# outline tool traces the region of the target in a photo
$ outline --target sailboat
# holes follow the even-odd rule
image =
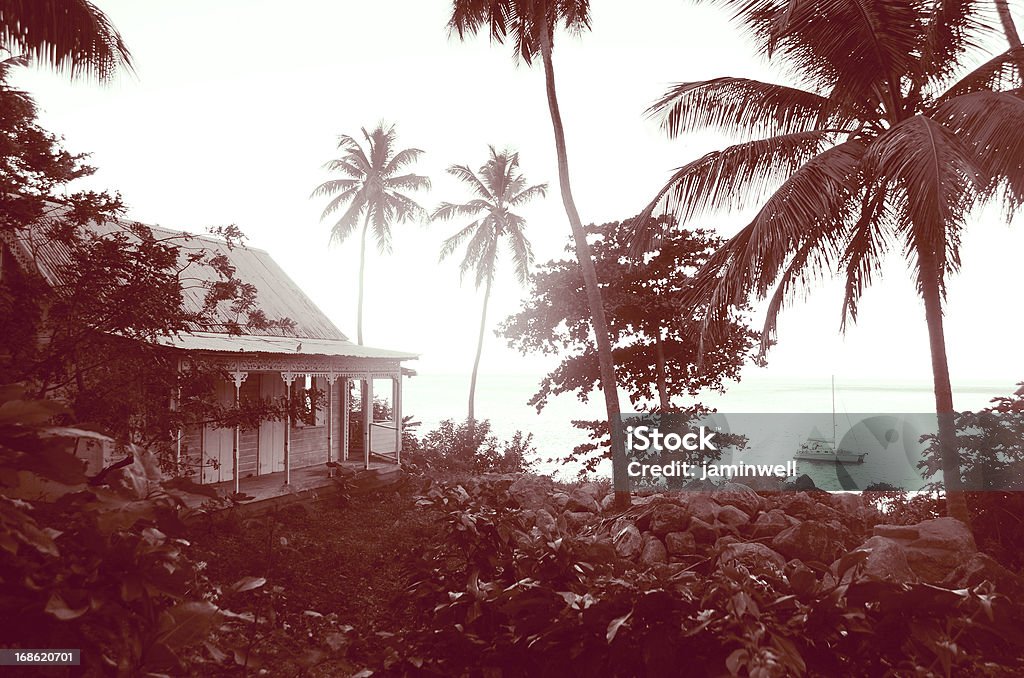
[[[832,410],[833,438],[830,440],[826,438],[813,436],[802,442],[793,459],[825,462],[838,464],[845,463],[863,463],[866,453],[855,453],[836,447],[835,441],[837,430],[835,411],[835,383],[833,374],[832,381]]]

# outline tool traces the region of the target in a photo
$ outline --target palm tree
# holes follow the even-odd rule
[[[552,56],[554,28],[561,22],[569,32],[580,32],[589,28],[589,0],[453,0],[453,9],[448,28],[462,38],[486,30],[492,40],[502,43],[510,34],[515,44],[514,56],[530,65],[539,53],[544,69],[547,100],[553,129],[558,163],[560,192],[573,237],[577,257],[582,273],[596,341],[602,390],[604,395],[612,443],[613,478],[617,504],[621,507],[629,503],[623,439],[619,424],[620,412],[610,334],[590,246],[572,194],[563,124],[557,99]]]
[[[120,35],[103,12],[86,0],[0,0],[0,47],[12,54],[18,53],[60,71],[69,71],[72,77],[87,76],[106,82],[120,67],[131,71],[131,56]]]
[[[728,0],[738,19],[749,27],[762,52],[779,59],[801,76],[803,89],[731,77],[675,85],[651,107],[669,135],[714,127],[744,138],[737,144],[707,155],[678,169],[648,207],[646,213],[668,211],[684,222],[705,211],[761,203],[757,216],[704,265],[686,302],[709,305],[702,332],[713,337],[731,309],[753,296],[770,299],[763,341],[772,341],[779,311],[795,292],[826,270],[844,271],[846,283],[842,322],[855,321],[860,295],[878,273],[884,254],[900,247],[911,266],[925,307],[949,514],[966,522],[943,326],[943,306],[947,277],[958,269],[960,240],[970,208],[989,199],[1002,198],[1011,213],[1024,202],[1024,100],[1020,95],[1021,77],[1014,64],[1021,51],[1010,49],[953,82],[965,54],[991,26],[984,26],[973,3],[899,3],[835,0],[825,3],[781,3],[776,0]],[[634,232],[636,246],[651,246],[658,233]]]
[[[398,174],[417,159],[424,151],[413,148],[396,151],[396,135],[394,127],[380,123],[371,133],[362,127],[362,133],[368,145],[366,152],[352,136],[340,135],[337,147],[344,152],[342,156],[325,164],[326,169],[340,172],[345,178],[326,181],[314,190],[311,197],[333,197],[322,212],[321,219],[325,219],[346,204],[347,208],[332,227],[331,240],[342,243],[354,232],[362,215],[360,251],[357,334],[358,344],[363,345],[363,312],[366,242],[368,229],[372,222],[374,236],[380,253],[387,254],[392,251],[391,224],[426,218],[426,210],[402,192],[409,190],[429,190],[430,182],[427,177],[410,173]]]
[[[521,286],[526,284],[533,255],[530,244],[524,233],[526,222],[524,218],[510,211],[534,198],[546,196],[547,184],[528,186],[520,171],[518,154],[506,150],[499,153],[491,145],[489,158],[476,174],[466,165],[451,165],[447,172],[467,184],[476,196],[468,202],[459,204],[444,202],[432,213],[431,218],[444,220],[460,217],[474,219],[471,223],[443,242],[440,257],[441,261],[453,254],[460,244],[469,240],[460,267],[461,276],[474,269],[476,287],[485,286],[477,346],[472,370],[468,404],[468,419],[471,438],[475,422],[474,402],[477,378],[486,324],[487,310],[496,268],[499,242],[503,239],[507,240],[512,256],[515,275]]]

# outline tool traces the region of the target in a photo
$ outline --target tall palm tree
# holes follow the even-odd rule
[[[394,126],[381,123],[371,133],[362,127],[362,132],[367,144],[367,151],[351,136],[340,135],[337,147],[344,152],[342,156],[325,164],[326,169],[342,173],[344,178],[325,181],[314,190],[311,197],[333,197],[322,212],[321,219],[325,219],[347,204],[348,206],[332,227],[331,240],[342,244],[355,230],[362,216],[358,296],[357,341],[363,345],[363,314],[366,242],[368,230],[372,222],[374,236],[380,253],[389,254],[392,250],[391,224],[426,218],[426,210],[401,191],[430,189],[430,180],[424,176],[400,172],[416,160],[424,152],[415,148],[396,150],[396,134]]]
[[[120,68],[131,70],[131,56],[120,35],[103,12],[87,0],[0,0],[0,47],[14,55],[21,55],[60,71],[69,71],[72,77],[89,76],[105,82]]]
[[[471,438],[475,422],[475,392],[486,324],[487,310],[497,263],[499,243],[505,238],[511,252],[515,275],[521,286],[526,284],[533,255],[530,244],[525,234],[526,219],[510,210],[523,205],[533,198],[546,196],[547,184],[529,185],[519,170],[519,154],[506,150],[498,153],[491,145],[489,159],[475,173],[466,165],[451,165],[447,172],[467,184],[476,196],[467,203],[441,203],[431,216],[432,220],[444,220],[460,217],[471,218],[472,222],[444,241],[440,255],[441,261],[453,254],[462,243],[468,240],[460,268],[460,275],[475,271],[475,287],[485,286],[477,345],[471,377],[468,405],[468,418]]]
[[[569,32],[581,32],[589,28],[589,0],[453,0],[453,10],[448,27],[461,38],[485,30],[492,40],[502,43],[510,35],[514,43],[514,56],[530,66],[539,53],[544,68],[546,93],[554,135],[558,163],[560,192],[573,237],[577,258],[581,268],[596,342],[601,380],[612,443],[613,482],[615,487],[617,505],[622,506],[629,503],[623,439],[619,424],[620,410],[610,334],[590,246],[572,194],[564,130],[557,98],[552,57],[554,29],[561,22]]]
[[[956,80],[964,55],[992,26],[986,26],[974,3],[840,0],[818,3],[772,0],[725,0],[765,54],[782,61],[801,77],[802,88],[729,77],[675,85],[650,108],[670,136],[710,127],[741,136],[741,142],[679,168],[646,210],[667,211],[684,221],[709,210],[762,204],[754,220],[726,243],[699,272],[687,303],[709,305],[703,332],[714,334],[730,309],[754,297],[770,297],[764,335],[766,343],[774,336],[777,314],[799,289],[828,269],[846,274],[843,325],[856,320],[860,295],[879,272],[883,255],[899,247],[912,267],[925,308],[949,514],[966,521],[943,325],[943,304],[948,276],[959,267],[959,244],[969,210],[979,202],[1002,197],[1009,215],[1024,202],[1024,105],[1016,63],[1020,50],[1010,49]],[[657,233],[636,231],[636,244],[649,245]]]

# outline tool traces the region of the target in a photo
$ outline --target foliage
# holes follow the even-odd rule
[[[958,412],[954,418],[961,461],[961,481],[966,489],[974,491],[998,490],[1015,492],[1024,491],[1024,381],[1014,395],[995,398],[992,405],[977,412]],[[922,441],[929,443],[918,466],[926,477],[931,477],[941,470],[941,458],[936,435],[924,435]]]
[[[440,423],[438,428],[425,434],[419,444],[419,449],[408,450],[403,453],[403,466],[411,472],[418,473],[434,472],[449,474],[514,473],[528,470],[536,453],[532,441],[534,436],[517,431],[510,440],[501,443],[491,432],[490,420],[477,420],[473,424],[468,420],[456,424],[449,418]]]
[[[59,71],[68,70],[73,78],[80,75],[93,76],[102,81],[108,80],[119,69],[131,70],[131,56],[121,37],[104,13],[87,0],[36,0],[25,2],[7,0],[0,5],[0,49],[24,58],[29,58]]]
[[[479,672],[515,676],[661,676],[678,675],[684,665],[688,674],[713,676],[836,675],[957,675],[983,666],[994,675],[1008,675],[1019,668],[1021,605],[993,592],[989,585],[960,590],[868,580],[857,575],[864,554],[843,558],[832,581],[805,569],[778,573],[752,572],[742,565],[711,559],[700,567],[648,568],[617,559],[609,532],[591,529],[578,533],[535,520],[536,511],[520,508],[498,481],[472,495],[462,485],[431,488],[420,504],[443,513],[444,536],[424,556],[410,602],[424,613],[422,624],[386,639],[376,666],[393,675],[464,675]]]
[[[617,377],[635,407],[646,410],[645,403],[657,401],[663,410],[673,410],[672,399],[696,395],[705,389],[724,390],[724,381],[737,378],[757,336],[739,319],[731,319],[721,342],[705,347],[703,364],[698,365],[698,326],[703,316],[698,309],[689,315],[679,314],[677,298],[690,285],[692,274],[722,242],[708,231],[669,228],[656,254],[633,255],[627,238],[632,222],[611,222],[588,229],[595,236],[592,246],[599,277],[605,282],[602,295],[612,335]],[[578,264],[566,259],[543,263],[531,278],[531,295],[523,310],[505,320],[498,331],[519,351],[566,355],[558,367],[546,376],[529,403],[541,411],[552,396],[573,391],[583,401],[598,387],[599,377],[595,347],[590,333],[589,318]]]
[[[134,462],[104,485],[89,482],[74,454],[76,439],[104,440],[104,435],[48,423],[67,412],[54,400],[30,398],[21,387],[7,386],[0,389],[0,545],[0,606],[19,623],[5,625],[5,641],[19,647],[81,647],[82,661],[89,675],[135,676],[150,673],[179,673],[192,647],[205,639],[210,630],[232,618],[232,614],[217,607],[222,591],[208,583],[199,565],[190,556],[190,544],[184,537],[183,511],[188,494],[211,495],[211,491],[181,479],[166,482],[156,469],[156,461],[143,450],[134,449]]]
[[[198,246],[195,235],[158,235],[148,226],[120,219],[123,208],[119,197],[105,193],[68,191],[67,184],[93,172],[83,155],[70,155],[55,136],[37,125],[34,102],[23,93],[13,91],[0,79],[0,230],[6,251],[26,250],[25,266],[6,265],[0,291],[0,313],[6,329],[0,337],[0,380],[26,384],[36,396],[55,396],[67,402],[74,421],[108,432],[118,445],[163,443],[167,450],[175,430],[206,423],[252,425],[262,419],[286,416],[280,403],[249,401],[238,407],[217,402],[214,389],[222,373],[198,361],[181,357],[158,345],[157,340],[180,332],[204,330],[234,333],[272,330],[287,334],[294,324],[288,319],[269,319],[257,306],[255,287],[239,279],[227,256]],[[244,237],[235,226],[212,229],[230,249],[241,245]],[[201,301],[191,307],[182,303],[186,295]],[[61,261],[58,270],[48,270],[45,261]],[[178,394],[175,409],[169,407],[172,394]],[[37,260],[45,264],[36,272]]]

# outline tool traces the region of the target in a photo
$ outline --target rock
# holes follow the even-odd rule
[[[679,505],[666,503],[658,506],[652,511],[649,530],[659,537],[663,537],[670,532],[678,532],[685,531],[690,517],[690,512],[685,508]]]
[[[697,543],[712,544],[719,536],[717,527],[697,517],[691,518],[688,531],[693,535]]]
[[[718,521],[729,527],[737,530],[741,527],[749,523],[750,519],[749,515],[736,506],[730,505],[722,507],[717,516]]]
[[[682,491],[686,493],[709,493],[714,491],[718,488],[713,482],[707,479],[692,479],[682,486]]]
[[[840,493],[831,495],[830,499],[833,506],[836,510],[848,517],[857,517],[863,506],[861,498],[858,494],[848,493]]]
[[[671,556],[681,556],[694,554],[696,550],[696,541],[694,535],[688,532],[671,532],[665,535],[665,542],[668,554]]]
[[[865,552],[869,554],[860,569],[861,576],[868,579],[904,583],[916,583],[919,579],[909,565],[905,548],[896,541],[887,537],[873,536],[866,541],[851,553]],[[838,572],[839,560],[831,568],[833,572]]]
[[[668,562],[668,555],[666,547],[657,537],[650,533],[643,534],[643,545],[639,560],[642,564],[651,565]]]
[[[953,518],[943,517],[925,521],[909,526],[878,525],[873,529],[874,536],[884,537],[893,540],[905,549],[907,561],[913,571],[923,581],[934,585],[945,580],[958,566],[978,551],[970,530],[961,522]]]
[[[783,490],[799,492],[817,489],[816,486],[810,476],[805,473],[794,479],[788,480],[783,483]]]
[[[713,547],[715,552],[721,553],[723,549],[732,544],[739,543],[740,541],[737,537],[731,534],[727,534],[718,538],[715,542]]]
[[[600,507],[602,512],[608,512],[614,508],[615,500],[615,496],[614,492],[613,492],[606,495],[600,502]]]
[[[774,537],[784,530],[795,524],[795,521],[784,513],[781,509],[772,509],[766,513],[759,514],[756,519],[751,525],[751,534],[752,538]]]
[[[745,485],[758,492],[777,492],[782,490],[784,486],[784,479],[778,476],[773,475],[767,476],[753,475],[755,476],[748,476],[736,479],[735,482]]]
[[[807,594],[813,591],[818,583],[816,574],[801,561],[797,559],[792,559],[786,563],[784,573],[792,588],[795,592],[801,595]]]
[[[643,538],[638,528],[633,523],[627,523],[613,535],[613,543],[617,554],[621,557],[627,559],[632,559],[641,553],[644,543]]]
[[[550,499],[558,509],[565,509],[569,500],[569,495],[563,492],[555,492],[550,495]]]
[[[835,544],[830,538],[828,529],[822,524],[813,520],[807,520],[784,530],[774,537],[771,543],[772,548],[788,558],[795,558],[805,561],[813,561],[828,563],[834,559],[837,550]]]
[[[799,492],[788,496],[784,496],[782,506],[786,514],[802,519],[811,519],[817,517],[819,506],[806,492]]]
[[[589,496],[597,502],[599,502],[604,493],[599,483],[593,482],[587,482],[578,487],[575,491]]]
[[[976,586],[986,581],[992,582],[997,592],[1015,600],[1019,599],[1024,592],[1024,579],[1003,566],[986,554],[980,553],[975,553],[967,561],[962,563],[942,581],[943,586],[950,588],[963,588]]]
[[[786,564],[785,558],[774,550],[763,544],[755,542],[740,542],[726,545],[722,550],[719,557],[719,564],[741,565],[753,573],[769,573],[777,575],[782,573]]]
[[[549,534],[553,533],[557,528],[557,523],[551,513],[544,509],[536,509],[532,514],[534,525],[544,533]]]
[[[561,514],[565,519],[567,527],[575,531],[577,531],[593,522],[595,518],[594,514],[588,511],[566,511]]]
[[[509,486],[508,491],[517,502],[521,508],[537,508],[551,505],[551,499],[550,494],[551,486],[535,476],[521,476]]]
[[[569,511],[580,511],[592,513],[600,513],[600,507],[595,498],[581,488],[577,488],[570,494],[566,504],[565,509]]]
[[[694,492],[692,493],[684,493],[679,496],[683,507],[692,518],[697,518],[705,522],[710,524],[714,522],[721,508],[709,492]]]
[[[728,482],[712,495],[718,503],[724,506],[732,506],[738,508],[750,516],[755,515],[762,506],[762,499],[753,489],[746,485],[735,482]]]

